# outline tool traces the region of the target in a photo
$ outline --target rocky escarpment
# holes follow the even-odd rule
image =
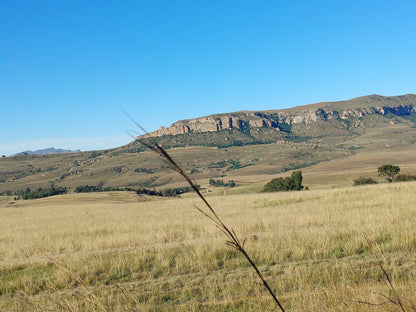
[[[167,135],[173,135],[194,132],[209,132],[227,130],[235,129],[242,130],[246,129],[250,127],[258,128],[273,127],[278,129],[278,124],[270,118],[264,116],[260,116],[258,113],[252,112],[247,113],[240,113],[217,115],[210,116],[194,119],[179,121],[166,128],[162,127],[147,135],[153,137]]]
[[[299,107],[295,109],[255,112],[248,111],[215,115],[199,118],[179,121],[166,128],[161,126],[157,131],[144,135],[150,137],[157,137],[167,135],[173,135],[189,133],[208,132],[237,129],[242,130],[260,128],[273,128],[279,131],[291,125],[304,123],[307,124],[318,122],[333,120],[350,120],[358,118],[362,118],[372,115],[384,115],[391,114],[397,116],[405,116],[416,112],[416,96],[412,94],[410,95],[395,97],[385,97],[377,96],[377,101],[373,107],[368,105],[369,99],[375,96],[362,97],[364,105],[361,108],[358,99],[350,100],[355,106],[348,105],[348,101],[342,102],[345,103],[345,109],[339,109],[341,102],[335,102],[338,105],[331,105],[331,103],[324,103],[305,106],[305,108]],[[384,98],[387,105],[382,105]]]

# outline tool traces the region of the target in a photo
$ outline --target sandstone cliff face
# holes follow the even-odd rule
[[[243,130],[249,127],[259,128],[268,127],[273,127],[277,128],[277,123],[267,118],[258,117],[253,111],[249,113],[240,113],[232,114],[214,115],[195,119],[179,121],[173,124],[167,128],[161,127],[157,130],[147,135],[148,136],[153,137],[165,135],[173,135],[194,132],[210,132],[235,129]]]
[[[155,131],[144,136],[149,137],[156,137],[166,135],[174,135],[195,132],[210,132],[235,129],[242,130],[250,128],[274,128],[280,132],[279,125],[290,125],[302,123],[306,124],[331,120],[336,119],[346,120],[354,118],[361,118],[370,115],[377,114],[381,115],[392,114],[398,116],[408,115],[416,111],[416,102],[413,104],[394,106],[381,106],[361,108],[354,108],[338,111],[327,107],[293,111],[289,110],[269,112],[241,112],[215,115],[199,118],[179,121],[166,128],[162,127]]]

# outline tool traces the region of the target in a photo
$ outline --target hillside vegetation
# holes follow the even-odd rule
[[[240,184],[253,181],[265,182],[285,172],[301,168],[305,175],[305,182],[316,183],[309,174],[320,170],[322,165],[330,167],[341,162],[348,167],[354,162],[353,170],[365,172],[386,163],[395,163],[406,169],[416,169],[414,157],[403,159],[403,155],[413,155],[416,147],[416,95],[409,94],[404,96],[386,97],[375,95],[339,102],[321,103],[284,110],[259,112],[241,112],[210,116],[194,120],[177,122],[182,126],[189,124],[189,132],[159,136],[155,133],[153,139],[169,150],[175,159],[198,184],[206,184],[210,178],[233,180]],[[109,150],[49,155],[20,155],[12,157],[0,158],[0,193],[21,191],[28,187],[32,190],[53,186],[71,189],[84,185],[127,188],[154,188],[158,189],[182,187],[185,183],[157,158],[138,143],[134,142],[125,146]],[[319,172],[320,177],[325,176],[326,185],[351,185],[355,176],[342,180],[328,173]],[[226,127],[223,121],[234,117],[238,126]],[[222,129],[218,131],[210,126],[220,121]],[[203,123],[209,131],[192,131],[191,126],[197,129],[206,129],[198,123]]]
[[[0,310],[5,311],[165,311],[273,311],[275,307],[243,257],[225,244],[222,233],[195,210],[194,205],[199,205],[198,198],[190,195],[184,198],[156,200],[130,192],[109,192],[65,195],[27,201],[14,202],[10,197],[0,197]],[[394,305],[373,306],[357,303],[361,301],[376,303],[385,302],[383,295],[392,296],[383,274],[378,266],[364,237],[365,232],[375,239],[384,252],[398,292],[409,311],[415,308],[416,269],[414,263],[416,248],[416,209],[414,204],[415,182],[400,183],[282,193],[264,193],[221,196],[212,195],[207,198],[225,221],[232,226],[241,238],[246,240],[245,246],[278,295],[287,311],[393,311]]]

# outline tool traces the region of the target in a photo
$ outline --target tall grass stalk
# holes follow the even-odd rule
[[[225,243],[239,252],[244,256],[256,273],[262,282],[263,285],[281,311],[285,311],[273,290],[267,282],[257,266],[244,248],[244,242],[242,243],[234,230],[224,223],[193,181],[191,179],[184,171],[172,158],[164,148],[154,140],[149,140],[147,141],[143,139],[137,138],[136,141],[145,146],[157,154],[161,156],[163,161],[168,165],[168,167],[175,171],[182,176],[202,201],[206,208],[201,208],[194,206],[198,211],[213,222],[219,230],[223,232],[227,239]],[[141,126],[130,117],[129,117],[142,131],[146,132]]]
[[[368,244],[371,248],[378,265],[383,273],[383,274],[394,297],[394,298],[389,297],[382,295],[388,300],[384,303],[391,303],[398,307],[402,312],[406,312],[404,307],[400,296],[394,284],[393,277],[388,271],[388,265],[381,248],[377,242],[367,233],[365,233],[365,238]]]

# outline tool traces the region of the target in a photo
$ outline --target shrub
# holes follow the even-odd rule
[[[353,184],[354,186],[358,185],[373,184],[377,184],[378,182],[372,178],[370,177],[359,177],[358,179],[354,180],[354,184]]]
[[[416,181],[416,176],[414,175],[402,174],[398,174],[400,175],[395,176],[393,180],[394,182],[411,181]]]

